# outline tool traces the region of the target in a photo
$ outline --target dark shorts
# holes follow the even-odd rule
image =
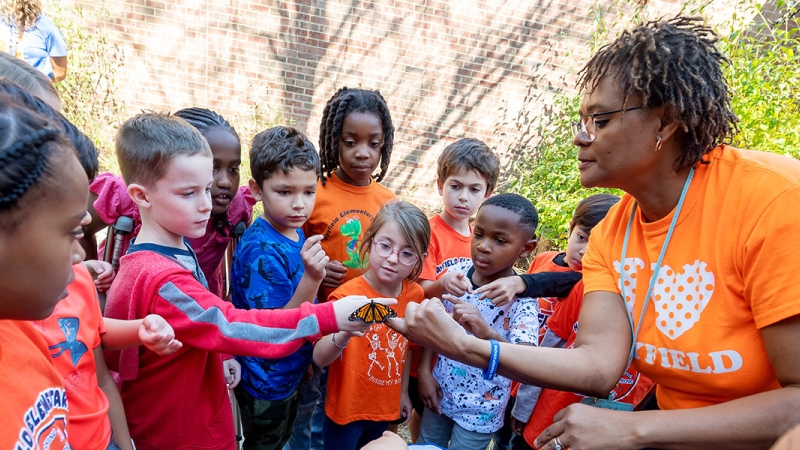
[[[239,404],[244,438],[243,450],[278,450],[282,449],[291,436],[299,404],[299,389],[295,390],[290,396],[282,400],[260,400],[254,398],[240,385],[235,388],[234,393]]]

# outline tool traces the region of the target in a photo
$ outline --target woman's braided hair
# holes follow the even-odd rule
[[[238,134],[230,123],[217,113],[208,109],[197,107],[189,107],[177,111],[173,114],[183,119],[198,130],[205,136],[207,131],[213,129],[221,129],[229,132],[239,140]]]
[[[613,42],[602,47],[580,72],[578,85],[581,90],[593,90],[604,77],[611,76],[624,96],[623,109],[632,95],[639,93],[643,98],[643,107],[665,107],[667,120],[674,120],[679,124],[684,135],[682,154],[676,161],[680,169],[692,166],[703,159],[704,155],[720,144],[729,143],[736,132],[738,120],[732,109],[728,87],[720,65],[730,62],[716,47],[717,38],[715,32],[698,17],[678,17],[665,21],[651,21],[625,32]]]
[[[20,200],[36,186],[40,185],[42,180],[50,171],[50,160],[59,145],[70,147],[61,130],[43,117],[15,103],[12,97],[0,93],[0,157],[0,213],[2,217],[1,221],[4,231],[12,231],[21,219],[12,213],[20,207]]]
[[[394,129],[388,107],[385,100],[378,90],[351,89],[344,86],[335,93],[325,106],[320,126],[320,144],[321,180],[324,186],[326,179],[340,166],[339,153],[340,137],[344,120],[349,115],[355,113],[372,113],[381,121],[384,138],[383,144],[381,148],[380,173],[374,177],[377,182],[382,181],[388,170],[393,144]]]
[[[8,23],[13,24],[17,27],[17,32],[21,34],[28,29],[33,27],[38,19],[41,15],[41,4],[40,0],[2,0],[2,11],[3,19]]]

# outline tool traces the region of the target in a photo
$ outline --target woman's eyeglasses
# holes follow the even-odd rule
[[[600,112],[581,116],[578,122],[570,122],[574,138],[581,138],[586,141],[591,142],[595,141],[597,130],[597,117],[625,111],[629,111],[644,108],[643,106]]]

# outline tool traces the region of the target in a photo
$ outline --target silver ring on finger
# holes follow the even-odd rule
[[[560,439],[560,437],[556,437],[553,441],[555,445],[555,446],[554,450],[564,450],[565,448],[561,442]]]

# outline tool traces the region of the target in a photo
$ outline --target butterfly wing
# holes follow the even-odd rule
[[[361,321],[366,323],[366,316],[371,306],[370,304],[365,304],[357,309],[350,315],[349,320],[352,321]]]
[[[376,303],[373,299],[371,302],[362,306],[352,313],[349,318],[350,321],[361,321],[365,323],[382,323],[387,319],[397,317],[396,311],[380,303]]]
[[[373,300],[373,309],[375,317],[376,322],[384,322],[386,319],[398,317],[396,313],[392,308],[380,303],[375,303]]]

